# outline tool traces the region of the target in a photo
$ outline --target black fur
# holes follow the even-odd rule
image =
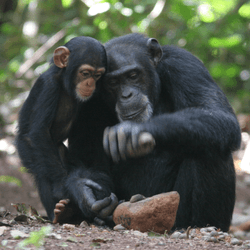
[[[18,152],[23,164],[34,176],[41,200],[47,212],[49,219],[53,220],[54,216],[53,212],[55,205],[60,199],[67,198],[68,195],[64,185],[67,174],[69,170],[67,166],[67,149],[62,142],[67,138],[71,127],[77,115],[78,109],[84,103],[80,103],[76,97],[75,89],[76,83],[76,70],[83,64],[89,64],[95,67],[106,67],[106,54],[103,46],[95,39],[88,37],[77,37],[69,41],[65,46],[69,49],[70,53],[67,67],[62,69],[57,67],[53,62],[49,69],[38,78],[33,87],[19,114],[19,119],[18,134],[16,140]]]
[[[215,226],[224,231],[228,231],[235,202],[235,171],[231,152],[239,147],[241,139],[239,126],[235,115],[224,94],[214,81],[200,60],[185,50],[172,46],[161,46],[141,34],[132,34],[113,39],[105,45],[108,59],[108,72],[103,81],[101,94],[103,98],[94,98],[88,102],[88,108],[83,107],[68,140],[70,152],[75,158],[80,158],[90,169],[110,169],[116,195],[120,199],[129,200],[131,196],[137,193],[149,196],[174,190],[180,193],[180,201],[175,226],[176,228],[201,227],[208,225]],[[155,140],[156,146],[152,152],[143,156],[138,156],[137,151],[141,149],[138,140],[142,132],[149,132]],[[111,158],[106,158],[102,144],[103,130],[109,126],[104,135],[104,148],[117,164],[113,162]],[[128,151],[128,147],[132,140],[134,144]],[[123,140],[118,139],[120,135],[126,135]],[[88,119],[91,113],[95,117]]]

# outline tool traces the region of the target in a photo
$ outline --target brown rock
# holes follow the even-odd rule
[[[243,231],[250,231],[250,221],[248,221],[244,223],[239,226],[239,229]]]
[[[113,219],[116,224],[121,224],[128,229],[138,230],[142,232],[152,231],[158,233],[164,233],[165,230],[170,231],[174,224],[179,203],[180,198],[178,192],[172,191],[173,192],[164,193],[150,197],[140,201],[132,203],[128,202],[121,203],[115,210],[113,214]]]

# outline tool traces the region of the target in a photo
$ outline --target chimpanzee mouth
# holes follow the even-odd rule
[[[137,120],[136,118],[142,114],[145,110],[147,108],[143,108],[133,113],[127,114],[128,115],[123,115],[119,114],[120,118],[124,121],[129,120]]]
[[[122,122],[127,121],[131,121],[139,123],[141,122],[145,122],[150,119],[153,113],[153,111],[151,105],[148,103],[147,105],[133,113],[125,114],[125,115],[120,112],[119,108],[116,109],[116,110],[118,117],[119,121]]]

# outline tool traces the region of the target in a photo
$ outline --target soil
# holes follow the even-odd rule
[[[229,249],[246,249],[250,248],[250,241],[246,241],[247,238],[237,243],[240,245],[231,245],[231,236],[217,243],[205,241],[199,231],[196,238],[191,239],[173,239],[167,234],[163,235],[143,233],[138,231],[128,230],[116,231],[110,228],[98,227],[94,225],[90,225],[83,223],[77,226],[64,224],[65,225],[53,224],[34,219],[36,217],[25,218],[24,222],[16,221],[17,211],[10,203],[23,203],[28,204],[35,208],[41,216],[46,216],[45,211],[39,199],[39,197],[31,176],[27,173],[23,173],[19,170],[22,170],[18,156],[15,154],[10,155],[0,150],[0,175],[6,175],[18,178],[22,183],[21,187],[12,183],[0,183],[0,248],[7,249],[18,249],[18,244],[32,235],[32,232],[37,231],[44,227],[51,230],[44,239],[43,244],[41,244],[40,249],[91,249],[95,248],[108,249],[194,249],[216,249],[220,250]],[[237,198],[235,211],[239,213],[240,209],[240,202],[250,202],[250,196],[249,187],[241,184],[244,180],[246,174],[238,172],[237,177]],[[40,237],[34,236],[38,238],[31,244],[25,247],[25,249],[36,249],[35,245]],[[6,211],[11,212],[6,214]]]

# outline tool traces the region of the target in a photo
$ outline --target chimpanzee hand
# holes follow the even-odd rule
[[[93,215],[98,218],[103,219],[110,216],[112,214],[118,203],[118,200],[115,194],[111,193],[111,195],[102,199],[99,199],[99,197],[103,196],[104,192],[102,187],[97,183],[92,180],[84,178],[82,178],[78,181],[77,185],[78,189],[78,197],[81,197],[81,199],[78,199],[78,203],[81,210],[88,217]],[[86,213],[91,213],[87,215]]]
[[[143,130],[143,126],[140,124],[138,124],[127,121],[112,127],[107,127],[104,132],[103,143],[104,149],[107,154],[110,155],[114,162],[118,162],[120,159],[125,160],[130,157],[138,157],[143,156],[151,152],[155,145],[155,140],[151,134]]]

